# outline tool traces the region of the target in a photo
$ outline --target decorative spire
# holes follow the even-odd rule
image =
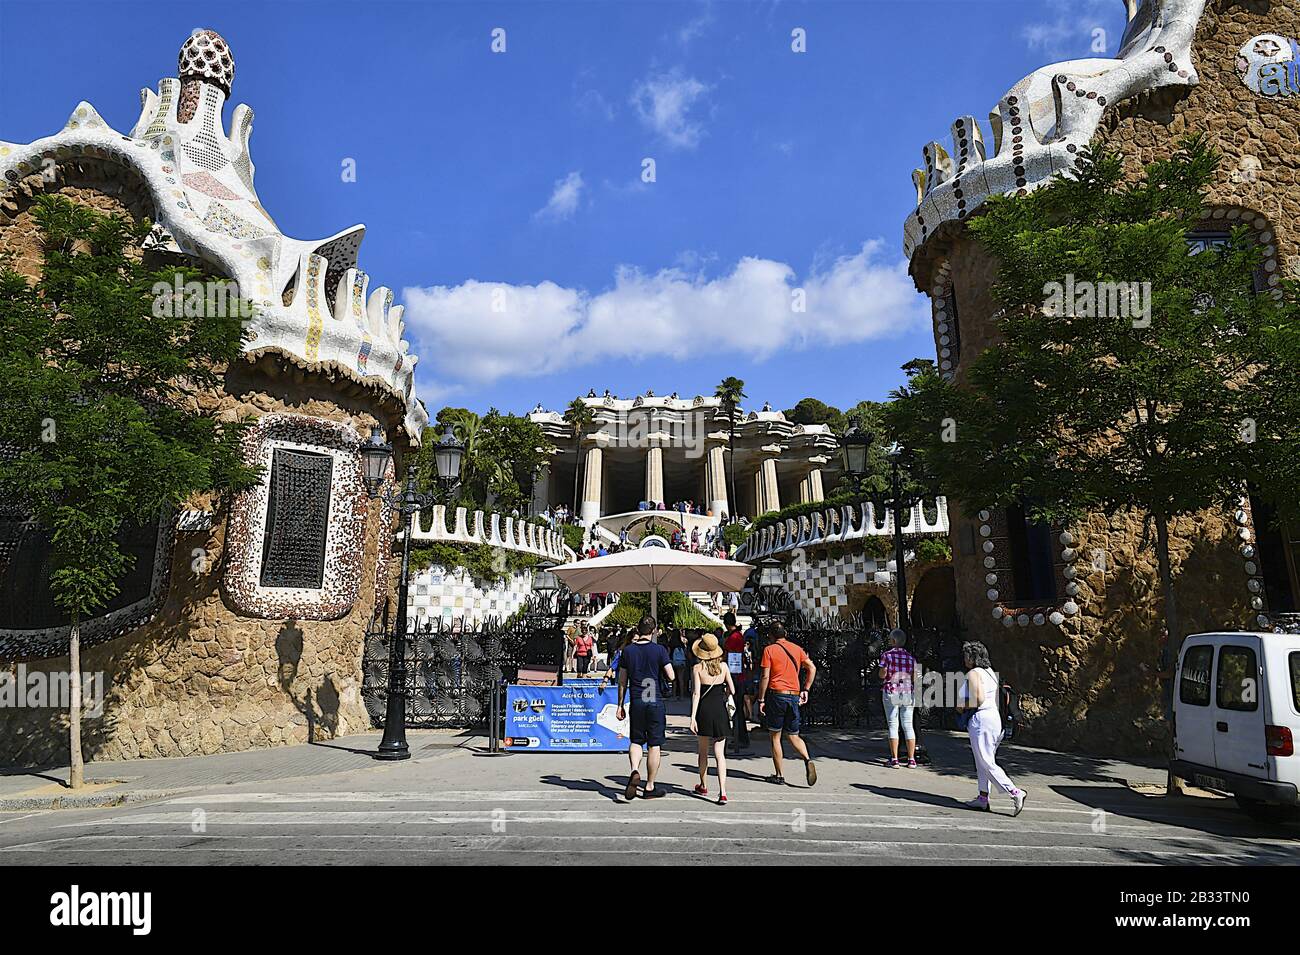
[[[178,58],[178,77],[183,81],[193,78],[203,80],[217,87],[229,96],[233,82],[235,67],[232,54],[226,41],[216,31],[202,29],[194,31],[181,47]]]

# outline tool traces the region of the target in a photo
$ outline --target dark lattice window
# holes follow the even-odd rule
[[[1195,231],[1187,234],[1186,239],[1190,253],[1194,254],[1214,248],[1227,247],[1230,237],[1227,232]]]
[[[262,586],[316,589],[322,587],[329,512],[333,459],[328,455],[282,449],[275,449],[271,471],[269,499],[263,549],[260,581]]]
[[[1047,523],[1030,521],[1023,506],[1015,505],[1007,508],[1006,516],[1015,599],[1019,602],[1048,602],[1056,598],[1056,589],[1051,528]]]

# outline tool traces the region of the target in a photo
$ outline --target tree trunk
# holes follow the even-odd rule
[[[1156,532],[1156,547],[1159,573],[1164,600],[1164,613],[1166,633],[1165,646],[1165,666],[1160,667],[1163,672],[1176,658],[1179,629],[1176,595],[1174,591],[1169,546],[1168,517],[1161,513],[1153,513]],[[1184,792],[1182,781],[1169,772],[1167,776],[1167,795],[1172,796]],[[1166,678],[1161,676],[1161,704],[1168,710],[1172,705],[1172,699],[1166,704]],[[1168,755],[1171,760],[1175,757],[1174,740],[1171,732]],[[1172,677],[1168,677],[1169,691],[1172,694]]]
[[[735,471],[734,440],[735,435],[734,428],[734,409],[729,422],[729,467],[730,489],[729,506],[730,512],[728,516],[729,520],[735,519],[738,513],[738,500],[736,494]]]
[[[1174,592],[1169,548],[1168,519],[1164,514],[1153,514],[1156,530],[1156,545],[1159,571],[1164,599],[1164,611],[1167,645],[1172,653],[1177,644],[1179,629],[1176,596]]]
[[[69,684],[70,692],[69,725],[70,765],[69,786],[73,789],[80,789],[84,783],[84,767],[81,742],[82,685],[81,678],[79,635],[79,621],[74,617],[70,633],[69,648]]]
[[[576,521],[578,517],[579,509],[579,484],[581,465],[581,451],[580,444],[581,438],[579,436],[575,445],[575,469],[573,499],[573,509],[572,518]]]

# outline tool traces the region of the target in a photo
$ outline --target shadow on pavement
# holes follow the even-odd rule
[[[971,812],[977,812],[963,805],[964,798],[943,795],[914,790],[860,783],[853,783],[852,788],[860,790],[893,800],[901,800],[920,803],[943,808],[958,809]]]
[[[1083,806],[1111,815],[1139,821],[1169,824],[1214,835],[1242,838],[1300,838],[1300,827],[1295,824],[1271,826],[1254,822],[1229,799],[1215,799],[1193,796],[1174,797],[1144,796],[1126,788],[1087,786],[1051,786],[1052,791]],[[1294,861],[1294,848],[1287,857]],[[1105,816],[1099,815],[1095,817],[1104,820]]]

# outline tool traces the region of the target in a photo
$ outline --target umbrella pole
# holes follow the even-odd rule
[[[654,618],[657,625],[658,621],[657,604],[658,591],[657,587],[652,586],[651,592],[650,611],[651,616]]]

